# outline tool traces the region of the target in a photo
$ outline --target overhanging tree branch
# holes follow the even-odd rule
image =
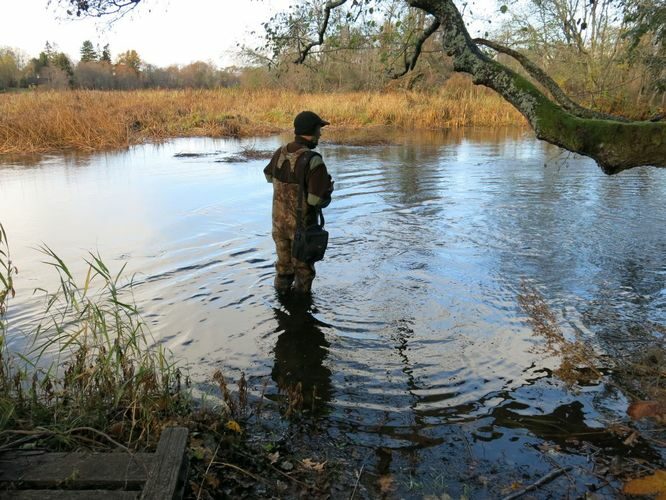
[[[625,122],[630,121],[625,118],[594,111],[581,106],[568,97],[552,78],[534,63],[522,54],[508,47],[502,45],[496,42],[480,38],[475,38],[473,42],[493,49],[498,52],[508,55],[520,63],[523,68],[539,83],[545,87],[562,107],[574,115],[583,118],[588,118],[623,121]]]
[[[410,6],[421,9],[436,17],[446,29],[442,30],[442,43],[444,48],[453,59],[454,70],[470,74],[474,83],[493,89],[525,116],[538,138],[580,154],[593,158],[606,174],[614,174],[626,169],[644,165],[666,167],[666,124],[651,122],[626,122],[579,117],[557,105],[547,97],[533,84],[525,78],[484,54],[470,37],[460,13],[452,0],[406,0]]]
[[[411,58],[405,60],[405,65],[404,70],[399,73],[393,75],[392,78],[395,79],[400,78],[410,71],[414,70],[417,62],[422,52],[422,48],[424,44],[438,29],[441,25],[439,19],[434,19],[430,25],[426,28],[417,40]]]
[[[293,62],[296,64],[302,64],[306,58],[311,49],[324,43],[324,38],[328,25],[331,11],[347,2],[347,0],[330,0],[324,6],[324,18],[318,30],[318,40],[309,43],[300,53],[298,58]]]

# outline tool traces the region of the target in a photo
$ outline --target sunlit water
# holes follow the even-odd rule
[[[19,269],[17,297],[11,304],[12,347],[20,348],[41,307],[32,289],[56,287],[56,279],[35,247],[46,242],[83,280],[85,252],[96,251],[116,270],[127,263],[126,275],[136,274],[134,296],[155,337],[188,363],[194,380],[206,381],[217,367],[233,378],[244,370],[256,392],[267,382],[267,395],[273,399],[278,385],[303,382],[305,394],[315,393],[313,417],[325,432],[369,449],[362,459],[369,470],[417,478],[409,487],[418,493],[463,491],[459,478],[475,477],[477,464],[486,463],[478,492],[508,481],[502,469],[543,475],[553,464],[531,444],[593,434],[610,419],[623,419],[627,401],[614,387],[603,384],[569,390],[549,373],[558,361],[536,349],[544,340],[535,338],[516,299],[524,282],[541,290],[568,336],[580,335],[602,352],[613,354],[657,333],[649,326],[666,324],[666,170],[639,168],[609,178],[590,160],[567,154],[515,131],[470,131],[436,135],[402,137],[399,145],[363,147],[323,144],[320,149],[336,182],[334,201],[326,211],[331,240],[326,259],[318,264],[312,304],[277,298],[272,288],[274,249],[270,234],[271,187],[261,175],[266,161],[219,162],[248,144],[269,151],[280,145],[280,137],[247,141],[186,139],[86,157],[56,156],[0,165],[0,218],[9,235],[14,261]],[[561,461],[585,465],[584,455],[573,450]],[[581,490],[586,478],[570,480],[569,488]],[[177,153],[208,153],[198,157],[181,157]]]

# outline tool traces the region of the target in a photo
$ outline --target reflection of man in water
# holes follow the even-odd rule
[[[264,170],[267,181],[273,183],[272,234],[276,246],[277,256],[275,286],[278,291],[283,292],[289,291],[293,281],[295,291],[309,294],[315,275],[315,269],[313,264],[300,261],[292,257],[292,245],[297,225],[297,209],[299,196],[299,187],[305,175],[305,188],[308,192],[303,192],[303,208],[304,228],[316,223],[318,210],[330,204],[333,183],[320,154],[310,150],[317,147],[322,127],[329,124],[313,112],[303,111],[297,115],[294,121],[295,140],[277,150]]]
[[[274,309],[278,325],[277,331],[280,332],[274,349],[275,361],[271,376],[281,390],[295,387],[299,382],[302,386],[303,408],[316,411],[322,408],[332,397],[331,371],[323,363],[328,353],[329,341],[328,343],[320,327],[324,325],[313,317],[310,311],[311,301],[305,298],[284,296],[279,298],[284,309]]]

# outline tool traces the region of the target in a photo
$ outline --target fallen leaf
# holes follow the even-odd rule
[[[207,474],[205,477],[206,483],[213,488],[217,489],[219,487],[220,483],[220,482],[219,478],[215,475],[211,474]]]
[[[108,432],[111,435],[115,437],[119,437],[121,436],[124,429],[124,426],[122,422],[115,422],[110,428]]]
[[[242,430],[240,425],[234,420],[230,420],[226,423],[225,427],[230,430],[237,433],[242,433]]]
[[[377,482],[379,487],[382,494],[387,494],[394,490],[394,480],[393,476],[389,475],[384,475],[379,478]]]
[[[205,448],[201,447],[191,447],[192,456],[198,460],[203,460],[205,455]]]
[[[559,452],[561,451],[561,447],[559,445],[555,444],[551,444],[544,442],[537,446],[538,449],[543,452],[548,453],[554,453]]]
[[[637,441],[639,437],[639,433],[637,431],[633,431],[623,442],[623,444],[627,446],[633,446]]]
[[[203,460],[204,458],[206,449],[204,445],[203,440],[195,438],[190,439],[190,449],[192,453],[193,457],[199,460]]]
[[[626,483],[623,488],[623,493],[631,495],[656,495],[656,500],[666,500],[666,470],[657,470],[653,475],[640,478],[634,479]]]
[[[652,418],[660,422],[666,422],[666,403],[659,401],[635,401],[628,406],[627,413],[632,419],[637,420],[644,418]]]
[[[308,458],[306,458],[301,462],[304,467],[308,469],[313,470],[317,472],[322,472],[326,463],[326,462],[319,463],[312,460]]]
[[[275,464],[279,458],[280,455],[278,450],[276,452],[268,454],[267,456],[271,464]]]

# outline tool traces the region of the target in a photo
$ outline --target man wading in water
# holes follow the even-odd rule
[[[319,153],[311,151],[317,147],[321,132],[321,127],[330,124],[311,111],[303,111],[296,116],[294,122],[295,140],[277,150],[264,170],[267,181],[273,184],[272,226],[272,236],[275,242],[277,255],[275,287],[278,292],[288,292],[293,284],[294,292],[309,293],[315,276],[314,261],[323,258],[324,241],[320,256],[304,261],[293,257],[292,250],[297,229],[315,227],[322,208],[327,206],[330,202],[334,184]],[[301,210],[297,210],[301,199]]]

